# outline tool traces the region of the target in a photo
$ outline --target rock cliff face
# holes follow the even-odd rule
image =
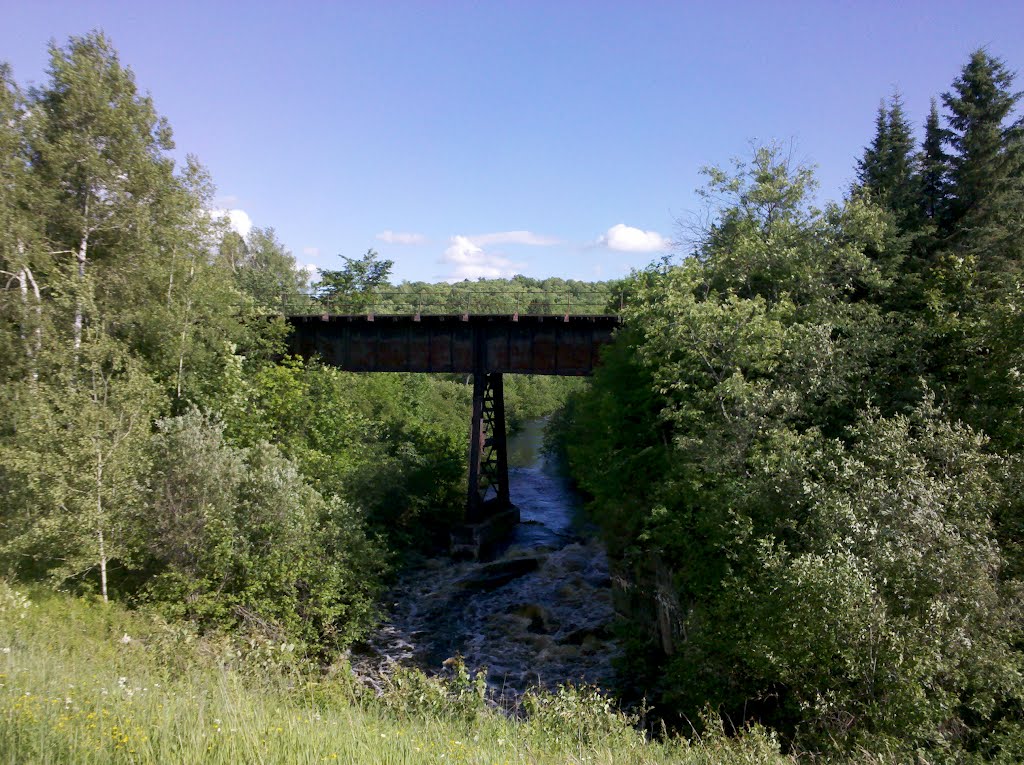
[[[674,573],[669,565],[657,553],[651,553],[633,562],[615,561],[611,564],[613,588],[613,603],[617,613],[630,622],[650,630],[657,646],[664,655],[671,656],[683,639],[682,614],[673,582]]]

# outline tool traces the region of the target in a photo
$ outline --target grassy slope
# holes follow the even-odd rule
[[[25,596],[0,583],[0,763],[334,763],[668,763],[782,763],[770,739],[757,733],[736,741],[718,737],[699,743],[648,744],[616,715],[600,711],[580,713],[572,699],[549,698],[544,712],[529,722],[516,722],[476,705],[476,709],[455,703],[430,704],[437,696],[419,684],[396,700],[356,699],[346,674],[316,680],[281,668],[281,646],[248,647],[241,652],[229,642],[202,640],[141,614],[36,588]]]

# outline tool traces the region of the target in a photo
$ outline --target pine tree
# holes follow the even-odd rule
[[[900,223],[910,226],[917,217],[916,200],[918,184],[914,166],[914,142],[911,126],[906,116],[901,94],[896,92],[889,98],[888,107],[884,101],[880,104],[876,119],[876,131],[872,144],[865,149],[864,156],[858,163],[858,179],[861,186],[866,189],[881,203],[893,211]]]
[[[1021,158],[1020,125],[1011,123],[1013,110],[1022,95],[1012,91],[1014,77],[1001,60],[982,50],[975,51],[943,99],[948,115],[944,139],[950,150],[948,205],[939,210],[944,238],[933,254],[930,307],[936,368],[951,411],[1004,447],[1019,448],[1024,427],[1024,390],[1020,385],[1020,287],[1024,263],[1024,183]]]
[[[875,126],[875,133],[872,143],[864,149],[863,157],[857,162],[857,176],[860,187],[875,190],[880,186],[883,175],[884,157],[887,151],[889,118],[886,103],[882,98],[876,113]]]
[[[927,219],[936,223],[943,222],[947,211],[949,192],[949,157],[944,150],[943,146],[947,133],[942,129],[937,104],[933,97],[928,117],[925,123],[925,134],[919,159],[921,180],[921,194],[920,201],[922,212]]]
[[[947,140],[953,151],[950,161],[953,196],[951,213],[954,224],[963,222],[967,228],[973,229],[985,224],[999,204],[999,197],[1009,190],[1009,180],[1020,172],[1019,125],[1004,125],[1022,94],[1011,91],[1014,76],[1001,60],[980,49],[972,54],[970,60],[953,84],[953,91],[943,94],[943,102],[949,111]]]

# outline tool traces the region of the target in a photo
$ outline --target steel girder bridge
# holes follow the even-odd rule
[[[503,374],[529,374],[575,376],[590,375],[599,361],[601,347],[610,341],[621,320],[618,315],[540,314],[476,314],[464,313],[377,315],[370,311],[348,314],[315,313],[309,309],[284,313],[290,328],[289,352],[305,358],[317,357],[324,363],[352,372],[403,372],[472,374],[474,387],[470,436],[469,477],[466,511],[467,525],[482,524],[499,517],[513,524],[519,520],[509,492],[506,428],[503,388]]]

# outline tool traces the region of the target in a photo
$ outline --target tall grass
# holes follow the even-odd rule
[[[530,718],[516,721],[471,700],[472,689],[452,690],[411,672],[383,700],[358,693],[346,671],[326,675],[289,669],[288,646],[250,644],[240,648],[236,640],[206,640],[142,614],[34,588],[23,595],[0,581],[0,763],[26,764],[193,763],[235,765],[239,763],[487,763],[783,763],[773,738],[758,730],[735,740],[719,736],[700,742],[648,742],[596,694],[569,690],[533,699]]]

